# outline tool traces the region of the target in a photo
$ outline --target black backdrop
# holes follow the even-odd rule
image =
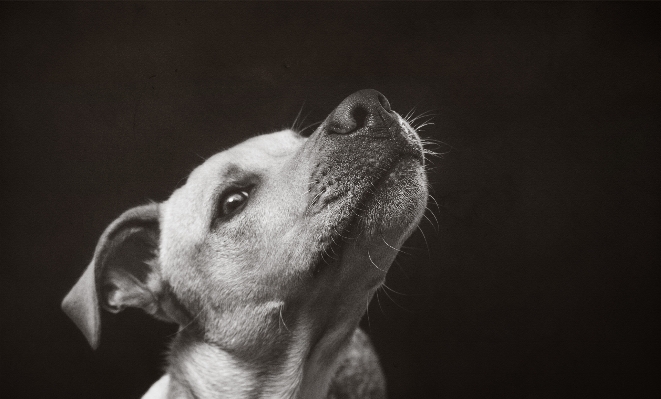
[[[423,128],[423,136],[444,142],[435,148],[446,155],[432,160],[433,216],[416,232],[389,275],[388,286],[402,294],[380,291],[362,325],[371,333],[387,374],[391,398],[471,397],[659,397],[659,253],[656,246],[659,236],[659,134],[660,52],[655,34],[660,14],[658,4],[569,3],[565,4],[416,3],[118,4],[1,4],[1,102],[3,214],[1,284],[2,298],[2,391],[13,391],[13,397],[138,398],[159,375],[167,340],[174,330],[135,311],[105,318],[101,348],[93,353],[58,304],[90,260],[98,235],[123,210],[151,199],[163,200],[202,159],[249,136],[290,125],[301,108],[309,123],[320,120],[349,93],[366,87],[381,90],[399,113],[431,111],[435,125]]]

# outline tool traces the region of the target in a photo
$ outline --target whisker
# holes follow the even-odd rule
[[[434,172],[438,170],[439,170],[439,166],[433,166],[425,165],[424,168],[426,172]],[[431,161],[428,163],[432,163]]]
[[[403,118],[408,122],[410,117],[415,113],[416,107],[414,106],[410,111],[406,113],[406,114]]]
[[[439,204],[436,199],[435,199],[433,195],[429,194],[428,195],[434,202],[438,210],[440,210],[440,208]]]
[[[176,335],[187,328],[192,325],[192,324],[201,314],[202,312],[202,308],[187,324],[179,328],[177,332],[174,333],[167,336],[169,338]]]
[[[426,244],[428,256],[431,258],[431,254],[427,239],[426,238],[426,237],[423,230],[421,229],[419,225],[418,224],[417,228],[421,233]]]
[[[426,149],[424,150],[423,151],[425,156],[428,156],[433,157],[439,159],[444,159],[443,155],[448,154],[446,153],[437,153],[433,151]]]
[[[377,269],[382,272],[386,272],[386,270],[379,268],[372,259],[368,249],[367,251],[368,257],[373,266]]]
[[[301,107],[300,107],[298,112],[290,128],[291,130],[296,131],[298,127],[297,126],[299,122],[299,119],[301,115],[305,103],[305,101]],[[302,123],[302,119],[300,122]]]
[[[279,311],[280,321],[282,321],[282,323],[287,331],[290,333],[292,333],[291,332],[286,325],[282,314],[282,310],[284,306],[284,304],[279,307]]]
[[[412,313],[412,311],[406,308],[401,305],[390,296],[386,290],[381,291],[384,292],[389,299],[397,306],[403,310],[409,313]]]
[[[379,292],[378,289],[375,293],[375,294],[377,301],[378,304],[381,311],[381,313],[385,315],[385,313],[381,305],[379,295],[378,296]]]
[[[323,191],[319,191],[312,200],[309,205],[308,209],[309,209],[316,204],[316,203],[323,193]]]
[[[450,144],[438,139],[431,138],[427,137],[429,138],[422,138],[422,141],[430,143],[439,144],[450,146]]]
[[[402,293],[395,290],[389,287],[384,283],[380,286],[396,294],[402,295],[404,296],[408,296],[408,294]]]
[[[414,117],[410,119],[407,118],[407,122],[411,125],[416,121],[422,118],[431,116],[432,117],[437,116],[437,114],[434,114],[430,113],[434,111],[430,110],[427,110],[429,111],[425,111]]]
[[[368,296],[367,301],[366,308],[366,312],[365,312],[367,316],[368,324],[368,325],[371,331],[371,323],[369,315],[369,309],[370,299]]]
[[[195,152],[191,150],[190,151],[190,152],[198,157],[204,162],[208,159]]]
[[[427,138],[421,138],[421,141],[424,146],[434,146],[439,148],[448,147],[449,147],[449,150],[442,152],[444,153],[448,153],[452,151],[453,150],[458,151],[455,147],[450,144],[443,141],[437,139]]]
[[[315,122],[314,122],[308,125],[301,129],[298,133],[301,135],[309,128],[319,124],[323,123],[323,120]]]
[[[434,226],[433,222],[429,218],[429,217],[424,214],[423,213],[423,217],[433,226],[431,227],[436,227],[438,226]],[[435,228],[435,232],[436,231],[438,232],[437,228]]]
[[[396,251],[399,253],[403,253],[407,255],[409,255],[408,253],[400,249],[398,249],[394,247],[387,243],[385,239],[382,236],[381,238],[382,240],[387,246]]]
[[[426,121],[422,123],[414,128],[417,131],[419,131],[423,129],[424,127],[434,125],[434,123],[432,122]]]
[[[347,241],[349,241],[352,239],[347,237],[346,237],[339,233],[335,227],[336,226],[332,226],[334,234],[338,236]]]
[[[436,227],[437,227],[436,231],[438,232],[440,229],[440,224],[438,220],[438,219],[432,209],[427,206],[426,205],[426,210],[428,210],[434,218],[436,222]]]

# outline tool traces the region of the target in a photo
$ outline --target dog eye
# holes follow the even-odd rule
[[[222,202],[221,217],[229,215],[237,211],[244,206],[248,199],[249,195],[247,191],[238,191],[229,194],[223,198]]]

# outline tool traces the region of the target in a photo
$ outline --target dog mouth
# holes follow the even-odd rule
[[[410,152],[401,152],[389,166],[379,168],[382,173],[372,182],[362,190],[362,194],[356,202],[351,204],[346,217],[339,220],[330,230],[324,245],[312,267],[313,275],[317,274],[327,266],[342,264],[343,251],[347,245],[367,236],[374,236],[374,231],[378,231],[383,218],[387,218],[386,214],[376,218],[372,215],[368,215],[377,207],[388,207],[386,199],[382,198],[387,191],[396,189],[397,184],[401,181],[400,174],[406,174],[412,170],[424,167],[424,159],[422,152],[416,153]]]
[[[413,169],[418,169],[424,166],[424,159],[421,153],[406,152],[408,153],[401,153],[392,163],[389,167],[381,169],[384,171],[370,186],[363,190],[363,195],[354,206],[354,210],[345,228],[348,237],[352,237],[364,234],[366,229],[379,226],[365,226],[367,214],[377,205],[389,205],[378,202],[387,202],[387,199],[381,198],[383,193],[389,190],[392,190],[406,178],[401,176],[401,174],[405,175]]]

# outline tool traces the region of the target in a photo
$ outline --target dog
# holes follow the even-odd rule
[[[166,373],[142,398],[386,398],[385,379],[372,345],[358,324],[376,290],[380,287],[400,247],[417,226],[425,210],[428,193],[423,144],[407,120],[392,110],[386,98],[376,90],[362,90],[347,97],[310,136],[288,130],[253,137],[204,161],[165,202],[139,206],[125,212],[104,230],[88,267],[61,304],[94,349],[100,340],[100,307],[115,313],[127,307],[139,308],[158,319],[180,325],[169,351]]]

